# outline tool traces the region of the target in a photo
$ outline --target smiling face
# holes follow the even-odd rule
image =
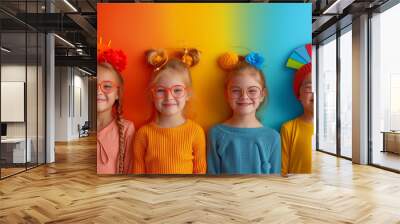
[[[185,78],[186,74],[181,74],[171,69],[165,69],[158,74],[157,80],[153,83],[152,88],[152,98],[156,109],[160,115],[167,116],[172,116],[177,115],[182,113],[185,107],[186,103],[189,99],[189,89],[187,82],[185,82]]]
[[[299,100],[301,103],[304,109],[304,111],[309,112],[313,112],[314,104],[314,96],[312,90],[312,85],[311,74],[307,74],[300,87],[299,94]]]
[[[97,74],[97,113],[99,113],[107,111],[111,111],[115,101],[119,99],[119,89],[120,81],[116,73],[109,68],[108,68],[104,66],[98,66],[97,69],[98,73]]]
[[[232,76],[229,80],[226,87],[226,97],[229,104],[234,114],[241,115],[255,114],[258,108],[263,101],[266,96],[266,91],[262,83],[264,81],[259,78],[259,74],[254,74],[258,72],[254,69],[244,69],[237,74]]]

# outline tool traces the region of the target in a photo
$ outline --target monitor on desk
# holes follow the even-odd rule
[[[1,123],[1,137],[2,139],[6,137],[7,135],[7,124],[5,123]]]

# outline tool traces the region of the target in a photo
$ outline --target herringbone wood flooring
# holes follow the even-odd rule
[[[67,144],[57,144],[56,155],[56,163],[40,167],[7,179],[0,181],[0,223],[179,223],[374,223],[400,223],[400,175],[367,166],[352,165],[351,162],[318,152],[314,153],[314,173],[310,175],[298,175],[285,178],[274,176],[197,177],[164,177],[96,176],[96,140],[92,137]]]

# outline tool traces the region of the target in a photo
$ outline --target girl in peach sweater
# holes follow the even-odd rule
[[[126,55],[121,51],[117,51],[110,48],[98,51],[97,78],[97,139],[97,174],[127,174],[132,173],[132,152],[134,131],[134,127],[133,123],[122,118],[122,103],[123,81],[121,73],[126,64]]]
[[[199,61],[199,52],[195,49],[185,49],[181,58],[181,60],[175,59],[168,60],[167,53],[163,50],[151,50],[147,52],[147,59],[150,65],[154,66],[155,70],[150,84],[152,99],[157,113],[154,121],[141,127],[137,132],[134,144],[134,156],[133,169],[135,174],[204,174],[206,171],[206,150],[205,135],[201,126],[189,119],[185,118],[183,113],[185,106],[191,95],[191,90],[192,82],[189,67],[196,65]]]

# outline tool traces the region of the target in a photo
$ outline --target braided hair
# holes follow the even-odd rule
[[[110,64],[106,62],[102,62],[104,63],[99,63],[98,66],[100,66],[111,71],[112,73],[116,75],[117,78],[119,83],[118,94],[118,98],[115,102],[113,106],[114,111],[117,125],[118,126],[119,134],[119,143],[118,158],[117,165],[116,169],[118,174],[122,174],[124,170],[125,150],[125,135],[124,131],[125,129],[123,121],[122,100],[123,91],[123,87],[124,81],[121,74]]]

